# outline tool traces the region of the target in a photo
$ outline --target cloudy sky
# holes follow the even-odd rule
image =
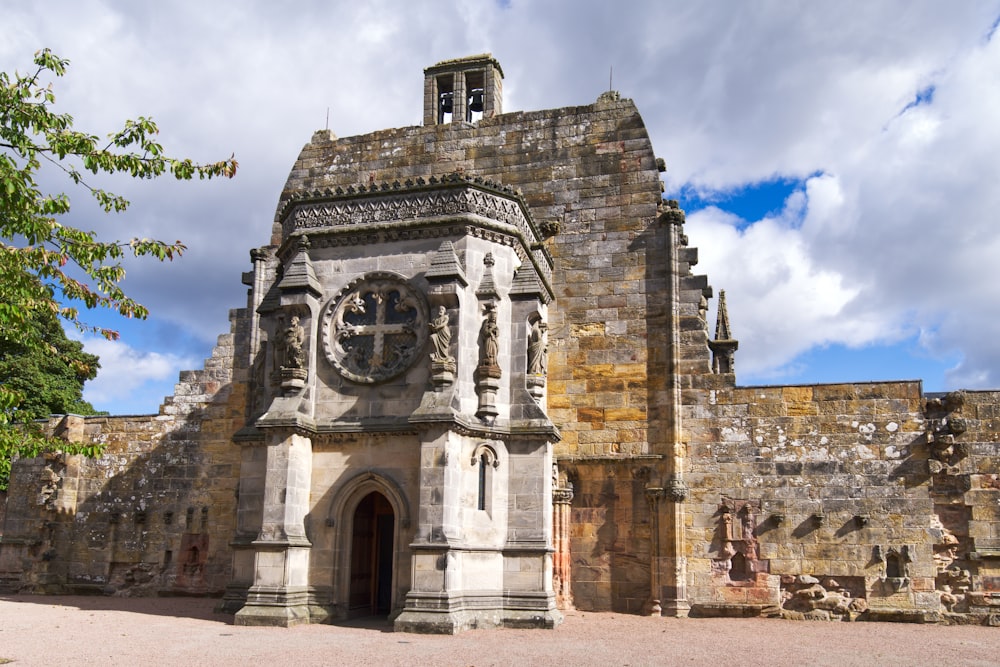
[[[610,85],[635,100],[667,169],[666,189],[688,212],[687,232],[717,293],[725,288],[733,332],[740,341],[736,374],[741,385],[921,378],[927,391],[1000,386],[1000,223],[1000,1],[746,2],[527,0],[157,2],[81,0],[5,0],[0,28],[0,69],[27,71],[34,51],[46,46],[72,62],[68,75],[56,83],[58,109],[74,114],[78,129],[106,135],[127,118],[150,115],[160,124],[162,144],[174,154],[209,162],[235,154],[241,165],[235,180],[190,183],[103,181],[134,203],[128,214],[104,218],[76,192],[71,223],[124,238],[147,236],[183,241],[190,250],[169,265],[131,264],[125,287],[154,313],[147,322],[117,322],[95,313],[89,320],[121,329],[121,342],[87,341],[105,368],[85,393],[96,407],[120,414],[154,412],[183,369],[200,367],[219,334],[228,331],[227,311],[246,302],[239,275],[250,268],[248,250],[267,241],[278,195],[298,151],[325,122],[339,137],[421,123],[422,69],[440,60],[491,51],[504,68],[504,108],[511,112],[591,103]]]

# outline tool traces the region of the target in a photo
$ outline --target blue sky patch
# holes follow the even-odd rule
[[[946,372],[961,362],[961,355],[957,353],[945,358],[933,358],[928,356],[915,337],[890,345],[873,345],[860,348],[852,348],[838,344],[814,348],[798,356],[785,367],[790,371],[779,376],[769,375],[757,376],[739,373],[739,352],[736,359],[737,381],[742,385],[840,383],[922,379],[924,392],[944,391],[948,388],[945,378]]]
[[[900,115],[905,114],[910,109],[923,105],[932,104],[936,88],[934,85],[930,85],[916,93],[915,98],[904,107],[900,113]]]
[[[777,178],[769,180],[762,181],[727,190],[701,191],[687,185],[676,195],[682,208],[689,214],[710,206],[714,206],[738,216],[749,223],[755,222],[769,215],[781,213],[786,200],[793,192],[804,188],[807,179]]]

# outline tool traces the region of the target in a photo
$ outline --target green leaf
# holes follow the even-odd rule
[[[126,317],[146,318],[148,311],[120,288],[125,272],[119,261],[126,251],[165,262],[183,254],[184,245],[148,239],[119,240],[98,238],[95,234],[58,222],[71,210],[71,196],[63,192],[44,192],[37,183],[53,183],[53,178],[41,179],[42,167],[65,174],[67,184],[87,190],[107,213],[127,210],[128,198],[89,185],[84,173],[128,174],[136,178],[154,178],[169,173],[181,180],[219,176],[234,177],[238,165],[234,158],[206,164],[168,155],[153,138],[159,131],[153,119],[142,116],[122,122],[104,145],[95,134],[75,129],[72,115],[53,111],[56,100],[52,78],[65,76],[70,63],[44,48],[34,55],[34,70],[25,75],[0,72],[0,304],[0,351],[14,345],[21,361],[8,363],[0,372],[0,425],[7,424],[0,431],[0,479],[12,455],[41,450],[48,441],[27,427],[34,415],[45,416],[44,411],[85,411],[88,407],[77,402],[72,410],[54,407],[55,397],[79,396],[68,390],[65,373],[96,372],[97,358],[89,359],[54,337],[53,321],[61,333],[60,318],[83,331],[94,331],[110,339],[117,339],[116,331],[88,326],[77,308],[62,305],[77,300],[89,308],[106,308]],[[21,370],[32,380],[19,379]]]

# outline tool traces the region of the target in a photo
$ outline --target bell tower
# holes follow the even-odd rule
[[[424,125],[446,124],[453,122],[472,122],[502,114],[502,86],[503,72],[498,62],[490,53],[462,58],[443,61],[425,69],[424,104]]]

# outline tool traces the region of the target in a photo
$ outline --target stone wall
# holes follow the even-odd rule
[[[689,487],[687,540],[693,611],[712,614],[719,606],[781,607],[785,615],[806,612],[820,618],[873,614],[935,618],[953,611],[987,612],[992,605],[992,576],[1000,555],[996,551],[997,518],[995,392],[962,393],[927,401],[918,382],[728,388],[703,392],[699,402],[684,405]],[[804,605],[799,591],[805,588],[814,599],[830,598],[829,605]],[[935,442],[945,439],[955,444],[946,455],[936,450]],[[960,422],[957,434],[941,433],[947,420]],[[966,596],[971,586],[986,592]]]
[[[239,451],[232,443],[233,432],[243,423],[243,389],[233,382],[238,337],[242,311],[233,311],[234,332],[221,337],[203,370],[183,372],[172,397],[167,398],[158,415],[109,417],[54,416],[49,424],[53,434],[73,441],[103,444],[105,453],[93,460],[80,456],[53,455],[15,462],[0,550],[0,585],[4,590],[55,593],[95,592],[135,595],[221,593],[230,577],[230,541],[233,536]]]
[[[593,105],[535,112],[508,113],[471,124],[459,123],[387,130],[340,139],[321,131],[304,147],[283,190],[278,212],[296,193],[421,178],[442,177],[456,172],[491,180],[521,191],[535,222],[544,230],[558,231],[547,244],[556,262],[553,274],[555,299],[549,311],[549,416],[563,428],[557,456],[609,456],[644,454],[656,448],[664,417],[655,406],[662,404],[662,388],[666,382],[667,306],[667,232],[656,222],[661,194],[659,175],[646,129],[632,101],[608,93]],[[279,219],[273,229],[272,244],[280,245],[282,232]]]
[[[669,449],[669,279],[670,227],[658,221],[662,189],[656,160],[644,125],[633,103],[608,92],[593,105],[544,111],[510,113],[469,124],[459,123],[404,128],[339,139],[321,131],[305,146],[286,183],[278,210],[299,191],[346,189],[374,183],[439,178],[455,173],[496,181],[521,191],[533,219],[550,239],[546,244],[555,261],[552,279],[555,297],[548,310],[549,342],[547,390],[548,414],[562,432],[554,454],[563,467],[572,466],[571,480],[577,487],[571,514],[571,552],[573,596],[580,607],[638,612],[649,600],[650,534],[648,510],[641,487],[652,477],[648,466],[656,464]],[[275,222],[272,244],[281,243],[280,217]]]

